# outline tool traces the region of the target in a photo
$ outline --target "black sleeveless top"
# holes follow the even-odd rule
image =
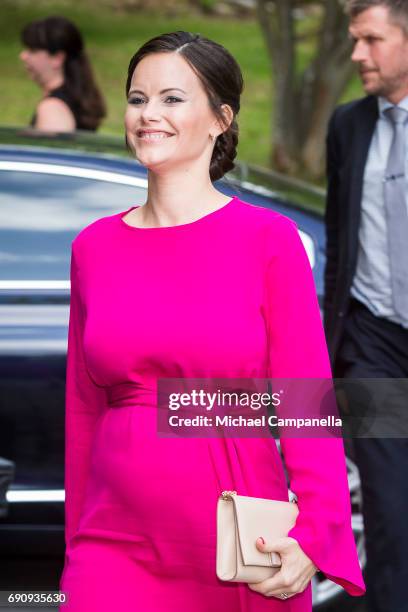
[[[84,125],[81,121],[79,110],[77,103],[73,100],[71,95],[64,84],[59,87],[49,92],[49,94],[45,97],[53,97],[61,100],[68,106],[72,113],[74,117],[76,124],[76,129],[87,130],[95,131],[95,128],[90,128]],[[32,117],[30,122],[30,126],[34,127],[36,120],[36,113],[34,113]]]

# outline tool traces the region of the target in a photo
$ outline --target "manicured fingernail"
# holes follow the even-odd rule
[[[260,536],[259,538],[264,546],[265,542],[264,538]]]

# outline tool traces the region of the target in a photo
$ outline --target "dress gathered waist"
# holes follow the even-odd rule
[[[149,388],[133,382],[127,382],[125,383],[120,383],[106,388],[107,396],[107,406],[110,408],[118,408],[134,406],[144,406],[153,408],[157,408],[157,390],[154,388]]]

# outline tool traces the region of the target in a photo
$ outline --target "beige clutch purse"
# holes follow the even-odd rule
[[[217,507],[217,532],[216,573],[219,579],[227,581],[254,583],[262,581],[274,575],[279,569],[281,565],[279,553],[264,553],[258,550],[255,542],[259,536],[263,536],[268,540],[272,540],[287,536],[288,532],[295,524],[298,513],[298,508],[296,503],[237,495],[236,491],[224,491],[218,500]]]

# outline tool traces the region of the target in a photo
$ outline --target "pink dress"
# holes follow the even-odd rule
[[[189,224],[158,228],[133,228],[121,218],[132,209],[100,219],[83,229],[72,242],[71,293],[66,390],[66,558],[60,586],[70,600],[60,609],[68,612],[179,612],[185,610],[200,612],[306,612],[311,609],[311,588],[285,602],[251,591],[246,584],[221,582],[215,574],[216,528],[216,503],[221,490],[234,489],[243,495],[288,500],[287,485],[280,457],[273,438],[159,438],[156,429],[156,386],[158,378],[202,378],[331,377],[330,368],[311,269],[295,223],[275,212],[242,201],[236,197],[221,208]],[[299,517],[290,534],[323,572],[354,596],[365,592],[351,528],[350,504],[342,440],[322,439],[282,439],[291,488],[299,499]]]

